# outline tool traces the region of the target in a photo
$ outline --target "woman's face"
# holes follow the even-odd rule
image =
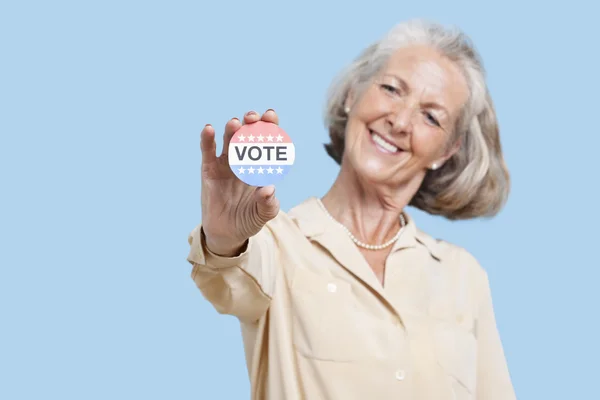
[[[415,46],[401,49],[394,54],[386,66],[353,105],[352,92],[346,105],[350,108],[348,117],[343,165],[350,165],[362,178],[375,184],[385,184],[394,187],[412,183],[418,187],[422,181],[428,168],[435,164],[439,166],[449,158],[458,147],[449,145],[453,129],[462,108],[468,97],[468,88],[464,77],[456,65],[436,51],[428,47]]]

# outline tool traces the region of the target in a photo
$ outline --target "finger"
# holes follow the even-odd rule
[[[244,124],[248,124],[256,122],[260,120],[260,118],[259,114],[254,111],[248,111],[244,116]]]
[[[229,145],[232,137],[237,130],[241,127],[241,123],[238,118],[233,117],[226,125],[223,137],[223,142],[222,155],[228,155]]]
[[[262,202],[267,202],[273,198],[275,193],[275,186],[273,185],[267,185],[269,186],[258,187],[256,190],[256,195],[258,196],[258,200]]]
[[[279,122],[278,116],[276,113],[273,109],[268,109],[263,115],[261,118],[262,121],[268,122],[276,124],[280,123]]]
[[[257,202],[257,206],[258,216],[262,223],[266,223],[272,219],[276,217],[279,211],[279,202],[275,195],[275,188],[273,185],[269,185],[269,186],[257,188],[255,194]]]
[[[214,162],[216,159],[216,152],[215,131],[211,124],[207,124],[204,128],[201,133],[201,137],[200,144],[202,155],[202,164]]]

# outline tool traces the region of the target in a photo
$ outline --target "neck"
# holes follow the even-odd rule
[[[400,215],[414,194],[409,188],[397,188],[393,189],[380,185],[364,182],[350,169],[342,166],[340,173],[331,188],[321,200],[331,215],[350,230],[359,240],[371,244],[378,244],[383,243],[395,236],[400,228]]]

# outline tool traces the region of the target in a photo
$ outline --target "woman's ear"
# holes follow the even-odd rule
[[[450,146],[442,156],[437,159],[430,165],[430,169],[434,170],[438,169],[449,159],[455,154],[457,153],[461,146],[462,142],[460,138],[455,141],[453,145]]]
[[[344,110],[346,114],[348,114],[353,106],[354,104],[354,90],[352,89],[350,89],[347,94],[346,99],[344,102]]]

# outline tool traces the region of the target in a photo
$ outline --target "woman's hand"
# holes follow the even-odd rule
[[[206,245],[214,253],[225,256],[233,256],[239,253],[249,238],[259,232],[266,223],[277,215],[279,211],[279,201],[275,198],[275,186],[253,187],[238,179],[231,170],[228,160],[229,144],[233,134],[243,125],[237,118],[233,118],[225,125],[223,149],[220,156],[216,157],[215,129],[210,125],[206,125],[201,134],[202,170],[201,204],[202,210],[202,226],[206,239]],[[244,124],[250,124],[260,120],[278,124],[278,118],[274,110],[269,110],[261,117],[256,113],[250,110],[244,117]]]

